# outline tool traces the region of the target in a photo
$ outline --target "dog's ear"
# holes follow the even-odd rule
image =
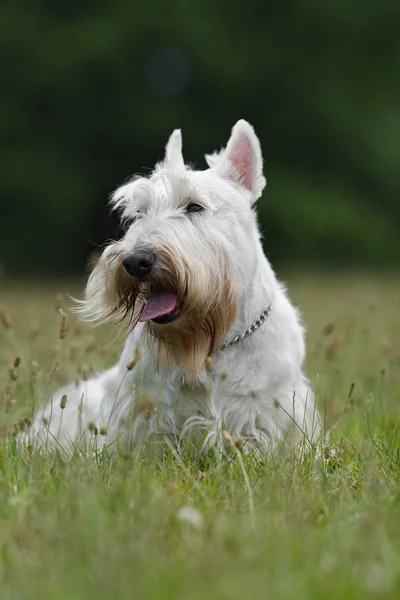
[[[263,173],[263,167],[260,143],[256,135],[252,126],[245,120],[239,120],[232,129],[232,133],[225,150],[220,153],[206,156],[207,162],[211,169],[216,169],[221,176],[230,178],[238,183],[251,192],[252,202],[256,201],[261,195],[266,183]]]
[[[182,152],[182,137],[180,129],[175,129],[171,135],[167,143],[166,148],[164,164],[165,167],[174,169],[175,168],[184,168],[184,162]]]

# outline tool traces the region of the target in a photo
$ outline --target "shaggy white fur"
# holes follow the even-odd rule
[[[225,430],[234,438],[242,438],[244,449],[271,450],[314,442],[320,436],[320,422],[313,393],[301,369],[305,353],[304,334],[298,312],[289,301],[285,288],[277,279],[263,252],[253,204],[260,196],[265,185],[260,144],[250,124],[241,120],[234,127],[226,149],[207,158],[209,168],[204,171],[189,170],[183,162],[181,133],[177,130],[169,137],[165,159],[148,178],[136,178],[119,188],[112,197],[113,207],[119,210],[128,230],[123,239],[107,247],[88,281],[85,298],[78,309],[82,317],[91,320],[125,320],[128,336],[119,363],[109,370],[88,380],[60,389],[45,408],[38,413],[25,440],[40,446],[69,448],[84,436],[94,436],[87,428],[91,422],[108,433],[98,439],[111,447],[141,446],[145,440],[168,437],[178,444],[187,437],[202,449],[214,445],[222,449]],[[124,261],[141,249],[152,252],[156,258],[149,276],[136,278],[124,269]],[[169,302],[176,302],[171,319],[144,319],[146,302],[163,316],[160,291],[167,290]],[[271,304],[271,310],[267,320],[251,335],[225,349],[220,348],[224,342],[244,333]],[[62,411],[60,401],[65,393],[68,399],[67,407]]]

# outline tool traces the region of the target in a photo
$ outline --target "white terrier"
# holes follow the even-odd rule
[[[194,172],[183,164],[181,131],[175,130],[167,143],[165,159],[148,178],[134,178],[114,192],[111,202],[121,213],[128,230],[124,237],[106,248],[90,277],[78,313],[87,320],[124,322],[129,333],[119,364],[102,374],[59,390],[46,408],[36,416],[27,438],[35,444],[67,448],[98,430],[105,435],[99,437],[108,445],[140,446],[145,440],[169,437],[175,443],[188,438],[200,448],[222,447],[225,439],[239,439],[244,448],[270,451],[283,446],[292,448],[303,441],[314,442],[321,432],[313,393],[301,369],[305,353],[304,334],[297,310],[292,306],[263,252],[253,206],[265,186],[260,145],[251,125],[242,119],[235,125],[225,150],[206,157],[209,169]],[[66,408],[59,407],[64,394],[67,398]]]

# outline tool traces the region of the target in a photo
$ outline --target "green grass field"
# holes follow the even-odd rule
[[[271,457],[262,464],[239,454],[233,462],[209,457],[202,462],[191,454],[178,456],[172,449],[162,458],[134,455],[111,460],[106,457],[78,457],[69,462],[17,450],[13,436],[30,419],[33,405],[45,401],[60,384],[112,364],[117,358],[124,338],[111,328],[94,329],[70,319],[68,333],[60,340],[61,317],[55,306],[61,302],[66,310],[68,303],[54,296],[61,291],[77,292],[76,285],[55,285],[2,284],[0,299],[0,599],[87,600],[92,598],[181,600],[270,598],[275,599],[400,599],[400,277],[312,275],[288,276],[289,295],[301,307],[308,330],[306,371],[319,395],[319,405],[328,429],[333,428],[329,444],[323,444],[319,458]]]

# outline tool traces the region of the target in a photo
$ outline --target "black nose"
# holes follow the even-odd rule
[[[139,279],[145,279],[150,273],[154,264],[155,260],[155,255],[151,251],[147,250],[139,250],[134,253],[124,258],[122,263],[124,268],[130,275]]]

